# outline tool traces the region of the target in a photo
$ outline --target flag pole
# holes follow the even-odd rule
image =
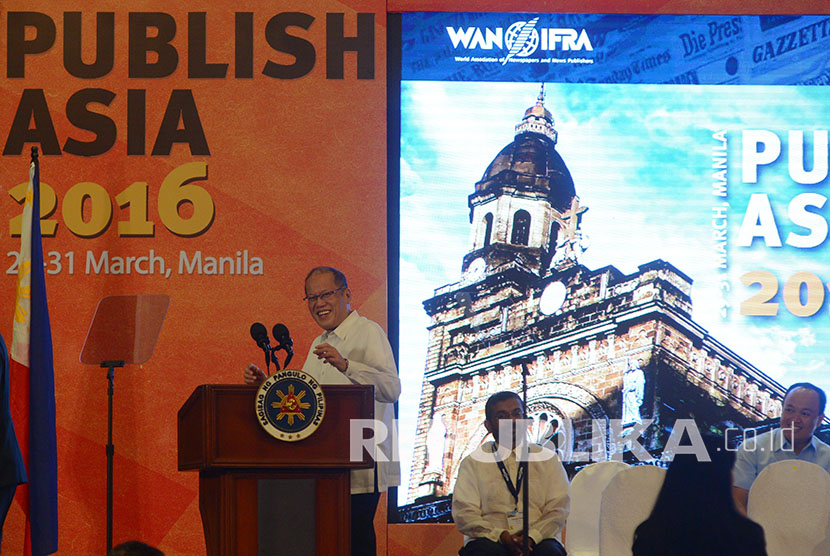
[[[29,483],[20,494],[20,501],[26,516],[26,528],[24,536],[24,553],[41,556],[55,553],[58,549],[57,447],[53,353],[43,261],[43,250],[40,220],[40,175],[38,146],[32,146],[29,168],[29,185],[21,223],[21,240],[20,263],[18,267],[18,286],[11,357],[15,370],[10,381],[15,389],[20,405],[19,412],[27,430],[20,435],[25,437],[25,458]]]

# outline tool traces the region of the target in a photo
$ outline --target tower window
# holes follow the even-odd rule
[[[490,245],[493,223],[493,213],[487,213],[484,218],[485,230],[483,246],[485,247]]]
[[[551,228],[549,242],[549,252],[553,255],[556,251],[558,241],[558,237],[560,228],[560,224],[555,221],[551,224]]]
[[[511,244],[522,245],[528,245],[529,238],[530,222],[531,218],[529,213],[524,210],[519,210],[514,215],[511,239]]]

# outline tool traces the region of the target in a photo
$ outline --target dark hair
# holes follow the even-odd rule
[[[820,388],[811,383],[805,382],[801,382],[790,385],[786,392],[784,398],[792,391],[798,388],[802,388],[813,391],[818,395],[819,401],[819,413],[824,414],[827,398],[825,392]]]
[[[669,467],[661,489],[649,518],[638,526],[634,534],[633,554],[638,555],[669,554],[676,556],[732,554],[731,547],[735,547],[744,542],[761,542],[746,536],[755,531],[762,537],[762,530],[740,514],[736,508],[732,496],[731,471],[735,458],[735,452],[726,449],[726,442],[723,437],[705,433],[702,437],[710,462],[692,453],[676,454]]]
[[[340,271],[332,267],[326,266],[318,266],[310,270],[305,279],[305,283],[312,275],[320,273],[331,273],[333,276],[335,284],[340,288],[347,288],[348,286],[346,276]]]
[[[517,393],[510,391],[500,391],[490,396],[485,405],[485,420],[490,421],[491,419],[494,405],[511,398],[516,398],[523,407],[522,399]]]
[[[685,453],[675,455],[667,471],[663,485],[651,515],[668,517],[672,513],[677,514],[680,507],[682,513],[695,516],[712,513],[735,511],[731,490],[731,472],[735,459],[735,452],[726,449],[726,438],[712,434],[703,434],[702,438],[710,462],[699,460],[697,454]]]
[[[149,545],[139,541],[127,541],[113,548],[111,556],[164,556],[163,552]]]

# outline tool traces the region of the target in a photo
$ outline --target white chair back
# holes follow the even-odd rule
[[[799,460],[784,460],[770,465],[763,469],[751,487],[748,502],[748,516],[764,528],[768,556],[830,556],[830,475],[820,466]]]
[[[570,486],[570,512],[567,520],[565,540],[568,556],[599,556],[599,535],[600,507],[603,490],[617,473],[629,467],[626,463],[615,461],[603,461],[588,465],[576,474]]]
[[[632,466],[615,474],[603,491],[600,510],[600,551],[599,556],[632,556],[632,548],[634,532],[638,525],[647,519],[653,508],[665,477],[666,469],[649,465]]]

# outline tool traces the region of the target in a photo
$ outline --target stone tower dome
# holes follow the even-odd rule
[[[514,139],[501,150],[487,167],[468,199],[472,227],[470,241],[471,247],[464,260],[461,268],[468,280],[475,280],[507,264],[517,264],[534,273],[545,274],[556,249],[561,230],[571,227],[571,234],[577,222],[569,225],[567,216],[576,196],[574,182],[566,165],[556,149],[558,135],[551,112],[545,106],[545,91],[542,85],[535,104],[526,110],[521,120],[515,127]],[[467,272],[474,260],[473,270]]]
[[[575,193],[573,180],[567,167],[556,149],[558,133],[555,129],[553,116],[544,105],[544,87],[543,85],[535,105],[527,109],[520,123],[515,126],[515,139],[503,148],[488,166],[479,182],[475,184],[476,192],[473,197],[480,194],[495,193],[502,187],[510,187],[530,191],[545,191],[553,207],[561,211],[567,210]]]

